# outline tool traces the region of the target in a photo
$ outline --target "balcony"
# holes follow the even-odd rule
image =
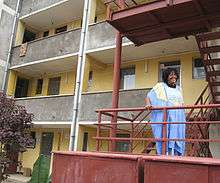
[[[71,121],[72,117],[73,99],[73,95],[61,95],[59,96],[32,97],[26,98],[16,99],[17,104],[25,106],[28,111],[29,112],[34,114],[34,120],[32,121],[38,122],[45,121],[58,122],[64,122]],[[93,121],[97,121],[97,115],[94,110],[106,107],[111,107],[111,91],[108,92],[86,93],[82,95],[81,103],[81,107],[79,117],[79,121],[87,121],[91,122]],[[120,91],[120,98],[119,107],[136,107],[144,105],[144,100],[146,92],[150,89],[136,89],[134,90]]]
[[[82,29],[75,29],[73,30],[54,35],[49,37],[36,40],[29,42],[27,48],[26,55],[22,57],[18,56],[20,55],[20,46],[13,48],[12,53],[11,62],[11,66],[24,65],[29,65],[29,63],[36,61],[40,61],[51,58],[60,57],[70,54],[77,53],[79,48],[80,34],[80,30]]]

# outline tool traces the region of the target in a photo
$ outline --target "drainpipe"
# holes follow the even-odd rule
[[[13,23],[12,32],[10,38],[8,53],[6,63],[4,68],[3,81],[1,90],[6,93],[6,85],[8,73],[9,64],[11,55],[12,48],[13,44],[13,40],[15,36],[15,32],[16,26],[20,11],[20,5],[22,0],[18,0],[16,7],[15,15]]]
[[[78,57],[77,70],[77,74],[75,86],[74,98],[73,111],[73,115],[72,119],[70,136],[69,151],[73,151],[74,149],[76,152],[76,127],[78,120],[79,109],[80,105],[82,90],[82,85],[84,72],[85,60],[86,52],[85,54],[86,48],[86,42],[87,42],[86,38],[88,30],[89,18],[90,8],[91,4],[91,0],[84,0],[84,4],[83,21],[81,33],[80,44],[79,52]]]

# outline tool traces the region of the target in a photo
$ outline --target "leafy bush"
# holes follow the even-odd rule
[[[6,179],[5,173],[5,169],[10,160],[9,156],[10,152],[19,152],[24,150],[25,148],[33,143],[32,139],[30,136],[30,128],[32,127],[32,123],[33,115],[27,112],[24,106],[22,106],[15,104],[15,100],[11,98],[8,98],[4,93],[0,92],[0,183],[5,177]]]

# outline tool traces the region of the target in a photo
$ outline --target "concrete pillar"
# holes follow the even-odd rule
[[[25,28],[25,24],[23,22],[19,21],[18,24],[17,29],[15,42],[15,46],[22,44],[24,34]]]
[[[91,6],[90,13],[89,24],[91,24],[95,22],[96,13],[97,1],[98,0],[91,0]]]
[[[16,87],[17,76],[16,71],[10,70],[8,79],[8,83],[7,87],[8,85],[7,89],[6,94],[10,96],[14,96],[15,91]]]
[[[87,92],[88,91],[88,87],[89,75],[91,68],[91,61],[92,63],[91,58],[92,57],[86,56],[85,66],[84,70],[83,83],[81,84],[83,84],[82,88],[82,92]]]

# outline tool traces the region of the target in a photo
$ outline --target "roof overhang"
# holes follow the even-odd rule
[[[198,33],[210,31],[213,28],[220,26],[220,0],[158,0],[156,1],[136,6],[126,9],[114,12],[110,12],[108,16],[108,22],[126,37],[132,41],[135,45],[139,46],[150,42],[154,42],[166,39],[170,39],[185,36],[198,34]]]

